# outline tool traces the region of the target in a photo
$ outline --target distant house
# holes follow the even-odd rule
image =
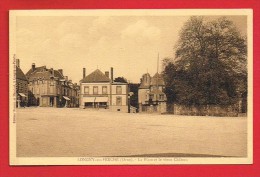
[[[20,60],[18,59],[16,59],[16,107],[24,107],[28,105],[28,80],[23,72],[20,67]]]
[[[166,94],[163,92],[165,88],[165,83],[163,79],[162,75],[157,72],[152,78],[149,73],[144,74],[141,79],[141,83],[138,92],[138,93],[139,112],[152,112],[150,113],[157,112],[162,113],[166,112],[166,100],[167,102]]]
[[[56,107],[75,107],[78,103],[78,91],[79,87],[75,83],[74,85],[70,79],[69,81],[67,76],[63,76],[63,69],[55,70],[53,68],[47,69],[46,66],[36,67],[33,62],[31,69],[26,73],[26,77],[28,78],[29,82],[29,87],[28,85],[29,93],[29,106]]]
[[[127,112],[128,110],[128,84],[126,83],[117,82],[113,82],[113,68],[111,68],[111,78],[109,78],[109,72],[107,71],[103,73],[98,69],[86,76],[85,75],[86,70],[83,67],[83,78],[80,82],[80,108],[95,108],[100,109],[98,108],[108,109],[112,111],[116,111]]]

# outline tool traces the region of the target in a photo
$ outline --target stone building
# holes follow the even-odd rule
[[[83,69],[83,78],[80,82],[80,108],[101,108],[108,109],[112,111],[115,111],[128,112],[128,85],[127,83],[115,82],[113,80],[113,68],[111,68],[111,78],[109,78],[109,72],[107,71],[103,73],[98,69],[89,74],[90,75],[85,76],[86,71],[84,67]]]
[[[24,107],[28,105],[28,80],[23,72],[20,67],[20,60],[18,59],[16,59],[16,107]]]
[[[154,113],[152,112],[165,113],[166,111],[166,100],[167,102],[166,94],[163,92],[165,88],[165,83],[163,78],[162,75],[157,72],[152,78],[149,73],[144,74],[141,79],[141,83],[138,92],[138,93],[139,112],[147,112]]]
[[[34,63],[33,63],[31,68],[26,74],[27,79],[28,77],[29,83],[28,87],[29,91],[29,105],[31,106],[54,107],[73,107],[76,105],[78,94],[76,89],[75,88],[75,84],[73,84],[71,80],[68,80],[68,77],[63,75],[63,69],[55,70],[53,68],[47,69],[46,66],[36,67]]]

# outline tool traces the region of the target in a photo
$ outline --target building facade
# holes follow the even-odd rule
[[[28,80],[23,72],[20,67],[20,60],[18,59],[16,59],[16,107],[24,107],[28,105]]]
[[[109,78],[109,72],[107,71],[103,73],[98,69],[86,76],[85,75],[86,70],[83,67],[83,78],[80,82],[80,108],[90,108],[101,109],[99,108],[108,109],[114,111],[128,112],[128,84],[126,83],[117,82],[113,82],[113,68],[111,68],[111,78]]]
[[[46,66],[36,67],[34,63],[33,63],[31,68],[26,74],[27,79],[28,77],[29,83],[28,87],[29,93],[29,98],[28,102],[30,106],[53,107],[74,107],[78,104],[76,104],[78,95],[77,91],[75,88],[76,83],[74,85],[70,79],[69,81],[67,76],[63,76],[63,69],[55,70],[53,68],[47,69]]]
[[[164,92],[165,87],[165,83],[163,78],[162,75],[157,72],[152,78],[149,73],[147,73],[142,76],[140,86],[138,90],[138,98],[139,108],[139,112],[147,112],[154,113],[152,112],[165,113],[166,111],[166,102],[167,100],[166,95]]]

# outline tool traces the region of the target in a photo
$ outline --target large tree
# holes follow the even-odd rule
[[[246,38],[241,35],[233,23],[229,20],[223,17],[210,21],[206,20],[202,17],[191,17],[185,24],[181,30],[179,39],[175,48],[175,59],[166,61],[164,72],[164,76],[166,81],[166,94],[170,95],[172,100],[183,105],[194,105],[198,106],[205,105],[231,105],[236,103],[241,94],[246,92],[247,86],[247,49]]]

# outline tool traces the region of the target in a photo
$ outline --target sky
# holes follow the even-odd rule
[[[189,16],[17,16],[16,21],[16,57],[20,59],[20,68],[26,73],[31,67],[32,63],[35,63],[36,67],[45,65],[48,68],[59,69],[63,69],[63,74],[75,83],[79,83],[82,78],[82,68],[86,67],[86,76],[98,68],[103,72],[110,71],[110,67],[114,67],[114,78],[119,77],[124,77],[131,82],[138,83],[142,75],[148,71],[153,76],[157,70],[157,61],[159,52],[159,73],[162,69],[161,62],[163,58],[168,57],[174,58],[174,46],[178,39],[179,32],[183,25],[189,18]],[[230,16],[229,19],[233,20],[236,25],[242,34],[246,34],[246,17],[238,16]]]

